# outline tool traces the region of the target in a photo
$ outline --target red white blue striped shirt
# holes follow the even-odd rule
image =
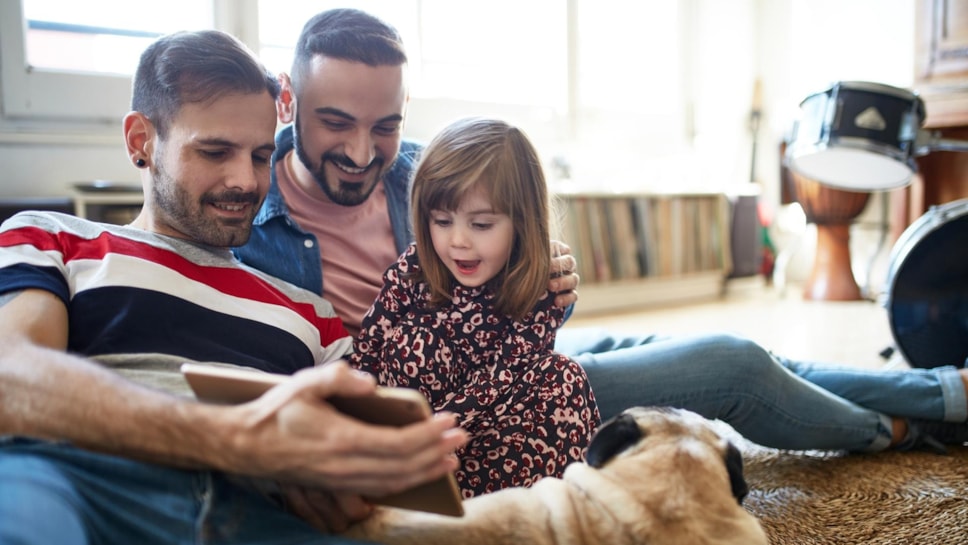
[[[147,353],[167,354],[192,360],[229,363],[285,374],[340,358],[352,351],[352,341],[328,302],[314,294],[239,263],[228,248],[215,248],[128,227],[96,223],[65,214],[46,212],[22,212],[0,225],[0,294],[31,288],[46,290],[62,299],[69,310],[69,352],[87,356]]]

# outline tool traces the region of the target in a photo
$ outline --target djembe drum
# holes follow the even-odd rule
[[[850,267],[849,230],[853,221],[865,208],[870,196],[868,192],[892,189],[908,184],[916,166],[914,155],[917,134],[925,116],[924,102],[911,91],[872,82],[844,81],[810,96],[801,103],[802,118],[795,126],[793,139],[785,155],[794,176],[796,198],[803,208],[808,221],[817,225],[817,250],[813,270],[804,290],[805,299],[852,300],[862,298]]]
[[[861,300],[861,294],[852,272],[849,242],[851,224],[865,208],[870,198],[870,193],[840,190],[806,178],[795,172],[791,172],[793,178],[796,198],[802,207],[808,223],[816,224],[817,240],[816,251],[812,270],[804,286],[803,297],[810,300]]]

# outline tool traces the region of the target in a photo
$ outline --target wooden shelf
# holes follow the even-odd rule
[[[31,198],[8,198],[0,199],[0,223],[17,213],[21,211],[30,210],[39,210],[52,211],[73,214],[75,210],[74,203],[72,199],[68,197],[39,197]]]
[[[128,191],[73,191],[73,198],[76,216],[106,223],[126,224],[133,220],[140,211],[144,198],[142,192]]]
[[[712,299],[722,295],[724,282],[731,269],[730,234],[730,205],[725,195],[718,193],[660,194],[651,193],[615,194],[590,192],[558,194],[563,223],[560,238],[569,244],[578,263],[580,301],[576,306],[576,314],[585,315]]]

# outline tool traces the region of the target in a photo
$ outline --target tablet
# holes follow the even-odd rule
[[[180,370],[199,401],[226,404],[243,403],[255,399],[271,388],[288,380],[289,376],[253,370],[184,363]],[[432,414],[429,404],[422,394],[413,389],[378,387],[375,394],[369,396],[347,397],[332,397],[325,400],[343,413],[371,424],[400,427],[429,418]],[[461,498],[456,481],[452,473],[438,479],[399,493],[369,500],[376,504],[435,513],[452,516],[463,516],[463,510]]]

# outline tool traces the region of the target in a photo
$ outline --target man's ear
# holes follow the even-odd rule
[[[289,75],[284,73],[280,73],[278,79],[280,86],[280,92],[276,104],[277,116],[280,123],[285,124],[293,123],[295,116],[296,100]]]
[[[123,118],[123,130],[126,147],[132,163],[137,164],[139,159],[150,165],[156,138],[155,128],[150,120],[142,112],[132,111]]]

